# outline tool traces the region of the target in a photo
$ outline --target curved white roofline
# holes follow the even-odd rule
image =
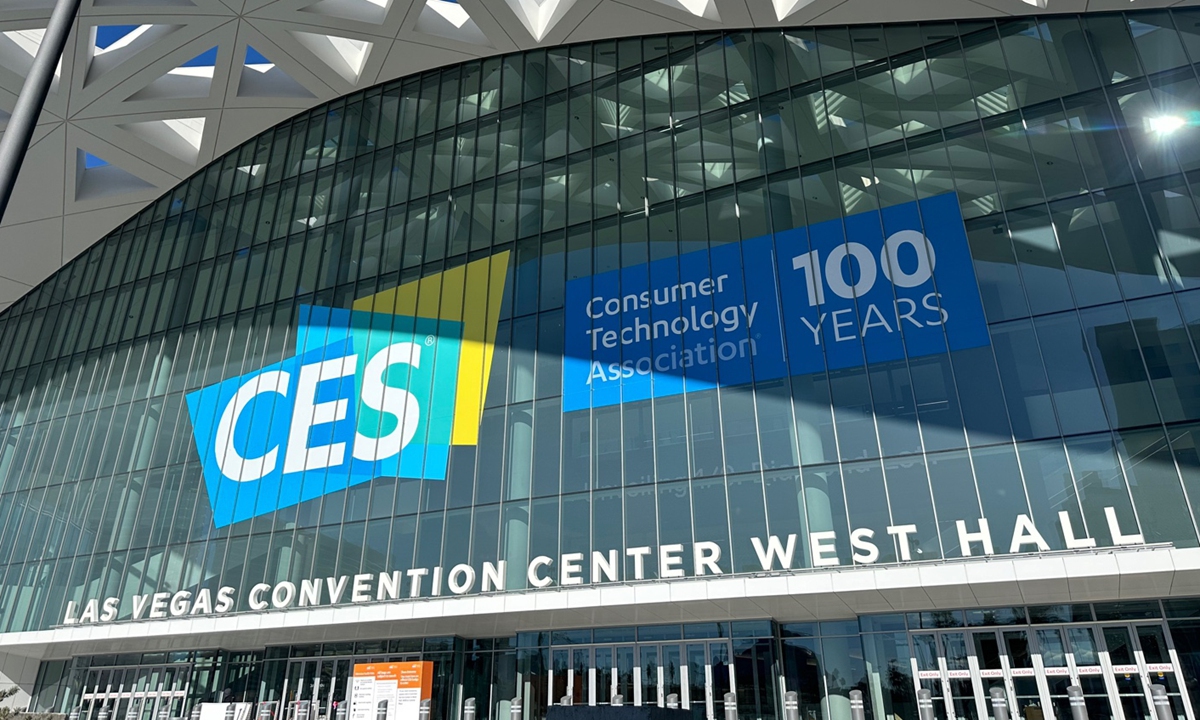
[[[0,224],[0,311],[84,249],[210,161],[293,114],[356,90],[434,67],[526,49],[625,36],[739,28],[872,23],[1200,5],[1200,0],[1047,0],[1012,0],[463,0],[457,3],[444,0],[84,0],[77,26],[64,57],[7,215]],[[0,0],[0,129],[12,109],[54,0]]]

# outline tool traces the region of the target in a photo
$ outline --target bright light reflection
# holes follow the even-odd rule
[[[1147,123],[1149,129],[1154,132],[1160,135],[1170,135],[1187,124],[1185,119],[1179,116],[1169,115],[1148,118]]]

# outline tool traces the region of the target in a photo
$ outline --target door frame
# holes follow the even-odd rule
[[[1071,720],[1055,716],[1049,688],[1049,674],[1044,664],[1037,630],[1055,628],[1061,633],[1067,660],[1067,670],[1074,684],[1081,675],[1068,629],[1085,627],[1091,629],[1112,714],[1113,720],[1143,720],[1139,718],[1126,718],[1120,699],[1115,676],[1119,669],[1138,673],[1148,708],[1154,708],[1150,691],[1151,673],[1166,672],[1174,674],[1187,720],[1196,720],[1186,682],[1179,671],[1180,663],[1167,623],[1162,619],[1097,622],[999,625],[994,626],[943,628],[908,631],[910,666],[914,691],[919,691],[923,680],[937,680],[941,683],[943,710],[947,720],[957,720],[949,681],[966,678],[949,676],[944,637],[948,634],[962,634],[966,646],[968,667],[978,718],[992,719],[990,699],[983,691],[983,677],[974,642],[974,633],[994,633],[1000,650],[1005,691],[1011,717],[1020,719],[1013,680],[1014,670],[1003,635],[1004,631],[1023,630],[1026,634],[1040,700],[1046,720]],[[1122,627],[1129,633],[1136,663],[1128,665],[1114,665],[1104,637],[1103,628]],[[1136,628],[1153,626],[1161,629],[1170,663],[1147,663]],[[937,670],[919,670],[913,635],[931,635],[935,636]]]
[[[589,707],[607,703],[598,702],[599,693],[596,684],[601,674],[596,666],[597,649],[612,649],[607,655],[615,667],[609,668],[610,686],[607,697],[615,695],[619,686],[618,656],[621,648],[631,649],[633,654],[633,694],[625,702],[630,705],[639,706],[643,704],[642,690],[643,672],[641,654],[642,648],[655,648],[657,652],[656,677],[652,679],[657,690],[654,705],[665,708],[666,694],[666,670],[663,664],[667,647],[678,648],[678,679],[681,709],[689,709],[702,699],[691,697],[691,678],[687,650],[689,645],[703,645],[705,653],[703,685],[706,689],[704,701],[706,718],[714,720],[715,704],[723,699],[713,697],[712,644],[725,645],[730,688],[736,688],[736,674],[732,651],[732,643],[728,638],[609,643],[594,643],[550,647],[547,671],[547,706],[560,705],[562,700],[555,688],[555,653],[566,652],[566,663],[561,672],[565,672],[565,694],[574,697],[577,682],[587,682],[583,694]],[[586,674],[577,672],[574,666],[575,652],[587,652],[588,666]]]

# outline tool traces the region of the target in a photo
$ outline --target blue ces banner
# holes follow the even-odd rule
[[[565,353],[563,369],[563,411],[571,411],[781,377],[839,369],[987,345],[989,337],[956,194],[952,193],[866,213],[569,281],[566,292]]]
[[[352,309],[300,306],[292,357],[197,390],[186,398],[216,528],[256,517],[381,477],[445,480],[452,447],[475,445],[489,375],[482,370],[490,365],[508,269],[507,251],[355,300]]]

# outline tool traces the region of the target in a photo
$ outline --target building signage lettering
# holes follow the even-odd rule
[[[248,590],[247,606],[254,611],[355,603],[381,602],[506,590],[509,571],[507,560],[474,565],[464,564],[372,573],[255,584]],[[528,587],[539,588],[645,580],[652,566],[660,579],[721,575],[722,544],[710,541],[696,541],[689,550],[681,543],[601,551],[565,553],[557,557],[537,556],[524,569]],[[120,619],[142,620],[224,614],[235,610],[239,590],[228,585],[212,590],[208,588],[139,594],[127,599],[110,597],[68,602],[62,622],[67,625],[111,622]],[[839,566],[836,531],[809,532],[804,539],[796,534],[749,538],[763,572],[779,572],[802,568],[805,553],[814,568]],[[1007,548],[995,545],[989,520],[955,521],[961,556],[993,555],[1006,550],[1010,554],[1050,551],[1049,545],[1028,514],[1017,515]],[[887,526],[883,534],[869,528],[854,528],[849,534],[853,565],[872,565],[880,559],[879,543],[895,542],[901,562],[912,560],[911,538],[919,531],[915,524]],[[1059,512],[1058,520],[1068,550],[1096,548],[1096,538],[1075,532],[1069,512]],[[1107,528],[1114,545],[1144,545],[1142,534],[1124,532],[1114,507],[1105,508]]]
[[[563,368],[563,410],[570,411],[804,374],[987,345],[989,338],[957,196],[952,193],[835,220],[568,281],[566,290],[565,353]]]

